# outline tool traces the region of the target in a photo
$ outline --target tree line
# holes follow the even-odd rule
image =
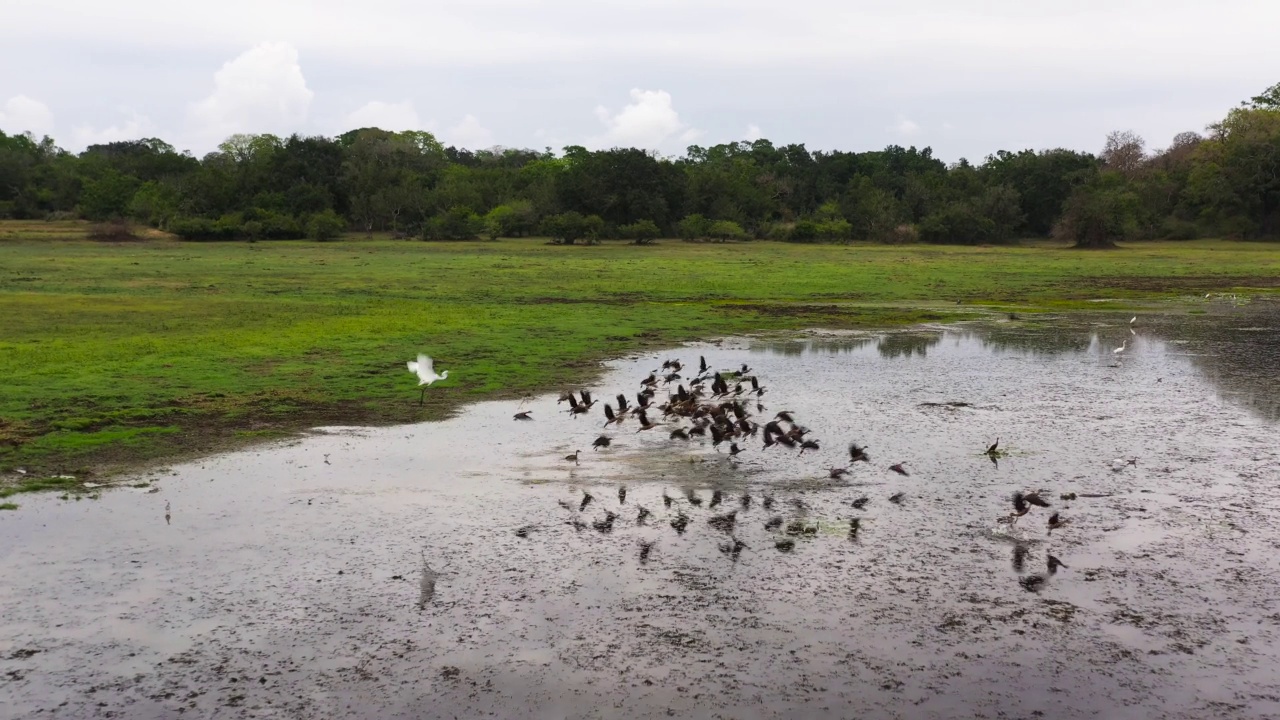
[[[444,146],[429,132],[360,128],[335,137],[234,135],[201,159],[154,138],[93,145],[77,155],[64,151],[51,138],[0,134],[0,218],[118,220],[144,223],[190,240],[331,238],[349,229],[436,240],[546,235],[564,244],[622,237],[642,244],[667,235],[690,240],[774,239],[795,242],[882,241],[982,244],[1033,236],[1056,236],[1084,246],[1106,246],[1123,239],[1216,237],[1269,238],[1280,236],[1280,88],[1279,84],[1235,108],[1203,133],[1180,133],[1167,148],[1151,151],[1134,132],[1112,132],[1099,155],[1063,149],[999,151],[977,165],[965,160],[949,165],[934,157],[930,148],[891,146],[871,152],[811,151],[801,144],[778,146],[767,140],[689,147],[684,157],[666,158],[633,147],[592,151],[573,145],[558,153],[497,147],[480,151]]]

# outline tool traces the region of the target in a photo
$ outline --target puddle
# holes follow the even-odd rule
[[[1206,314],[1142,315],[1130,335],[1127,317],[1037,316],[1022,321],[912,329],[888,334],[815,332],[791,340],[726,340],[618,362],[593,392],[599,400],[640,390],[639,382],[668,356],[725,369],[748,363],[766,388],[760,422],[789,409],[821,447],[804,453],[738,438],[743,453],[732,459],[705,440],[671,440],[671,425],[640,432],[634,418],[609,431],[611,447],[591,449],[605,422],[599,406],[575,420],[553,394],[523,404],[535,421],[513,422],[517,403],[477,404],[449,422],[382,429],[330,428],[289,444],[215,457],[154,473],[159,493],[107,492],[97,501],[63,502],[50,495],[24,497],[21,510],[0,517],[0,684],[0,715],[7,717],[423,717],[784,717],[807,716],[1206,718],[1280,716],[1279,554],[1280,307],[1256,301],[1243,307],[1206,304]],[[1035,508],[1011,527],[1000,523],[1018,489],[1041,491],[1053,508]],[[847,444],[856,439],[872,458],[832,481],[829,468],[848,465]],[[982,451],[998,437],[1007,454],[994,464]],[[1045,519],[1055,510],[1068,524],[1049,533]],[[1048,575],[1050,553],[1065,565]],[[563,456],[581,449],[579,466]]]

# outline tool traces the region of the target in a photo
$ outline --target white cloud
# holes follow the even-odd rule
[[[288,134],[299,131],[306,120],[314,93],[308,88],[299,63],[297,51],[290,43],[261,43],[225,64],[214,74],[214,89],[211,95],[189,107],[188,118],[194,134],[204,141],[216,143],[235,133],[265,133]]]
[[[149,118],[131,109],[122,109],[129,117],[122,122],[101,129],[97,129],[87,124],[83,124],[74,128],[72,132],[73,147],[83,148],[96,144],[102,144],[125,140],[135,140],[157,135],[156,129]]]
[[[757,124],[751,123],[747,127],[745,132],[744,139],[749,142],[753,142],[762,138],[763,136],[761,128]]]
[[[8,99],[0,111],[0,128],[9,134],[20,134],[28,131],[38,138],[51,132],[53,127],[53,115],[50,109],[42,102],[23,95],[18,95]]]
[[[630,91],[632,102],[613,115],[606,107],[598,106],[595,110],[596,116],[606,128],[605,134],[591,139],[590,144],[600,147],[634,147],[648,149],[659,149],[670,144],[673,139],[678,139],[686,143],[692,142],[702,135],[701,131],[695,129],[682,122],[673,106],[671,94],[663,90],[649,90],[634,89]]]
[[[917,123],[904,117],[900,117],[892,129],[897,133],[905,137],[909,137],[918,134],[921,128]]]
[[[457,124],[447,129],[444,134],[445,143],[472,150],[488,148],[494,146],[494,139],[491,131],[483,127],[475,116],[468,114]]]
[[[395,132],[423,129],[425,127],[411,101],[395,103],[372,101],[348,114],[345,119],[345,130],[373,127]]]

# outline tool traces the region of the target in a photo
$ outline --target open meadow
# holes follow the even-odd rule
[[[442,418],[464,403],[493,397],[518,397],[593,377],[601,359],[689,340],[789,328],[870,326],[956,319],[980,312],[1135,306],[1150,300],[1215,292],[1266,292],[1280,286],[1280,248],[1272,244],[1213,241],[1135,244],[1116,251],[1079,251],[1046,244],[1009,247],[680,243],[556,246],[538,238],[439,244],[351,235],[339,242],[188,243],[159,238],[113,244],[87,241],[81,224],[0,222],[0,358],[0,472],[24,467],[32,478],[66,473],[80,480],[162,459],[191,456],[320,424],[389,424]],[[451,376],[428,391],[425,406],[404,363],[422,351]]]

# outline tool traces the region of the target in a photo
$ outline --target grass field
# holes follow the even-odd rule
[[[1280,246],[1221,242],[1143,244],[1115,251],[1075,251],[1045,245],[999,248],[790,245],[772,243],[552,246],[536,239],[459,244],[353,238],[340,242],[182,243],[162,239],[107,244],[84,241],[82,225],[0,222],[0,471],[24,466],[34,476],[104,474],[150,461],[205,452],[318,424],[392,423],[439,418],[468,400],[524,394],[590,378],[598,360],[635,349],[730,333],[814,326],[843,327],[952,319],[981,306],[1037,308],[1098,307],[1085,299],[1104,297],[1124,300],[1231,290],[1274,290],[1280,283]],[[425,406],[404,363],[421,350],[437,357],[437,370],[452,369],[451,378],[430,388]]]

